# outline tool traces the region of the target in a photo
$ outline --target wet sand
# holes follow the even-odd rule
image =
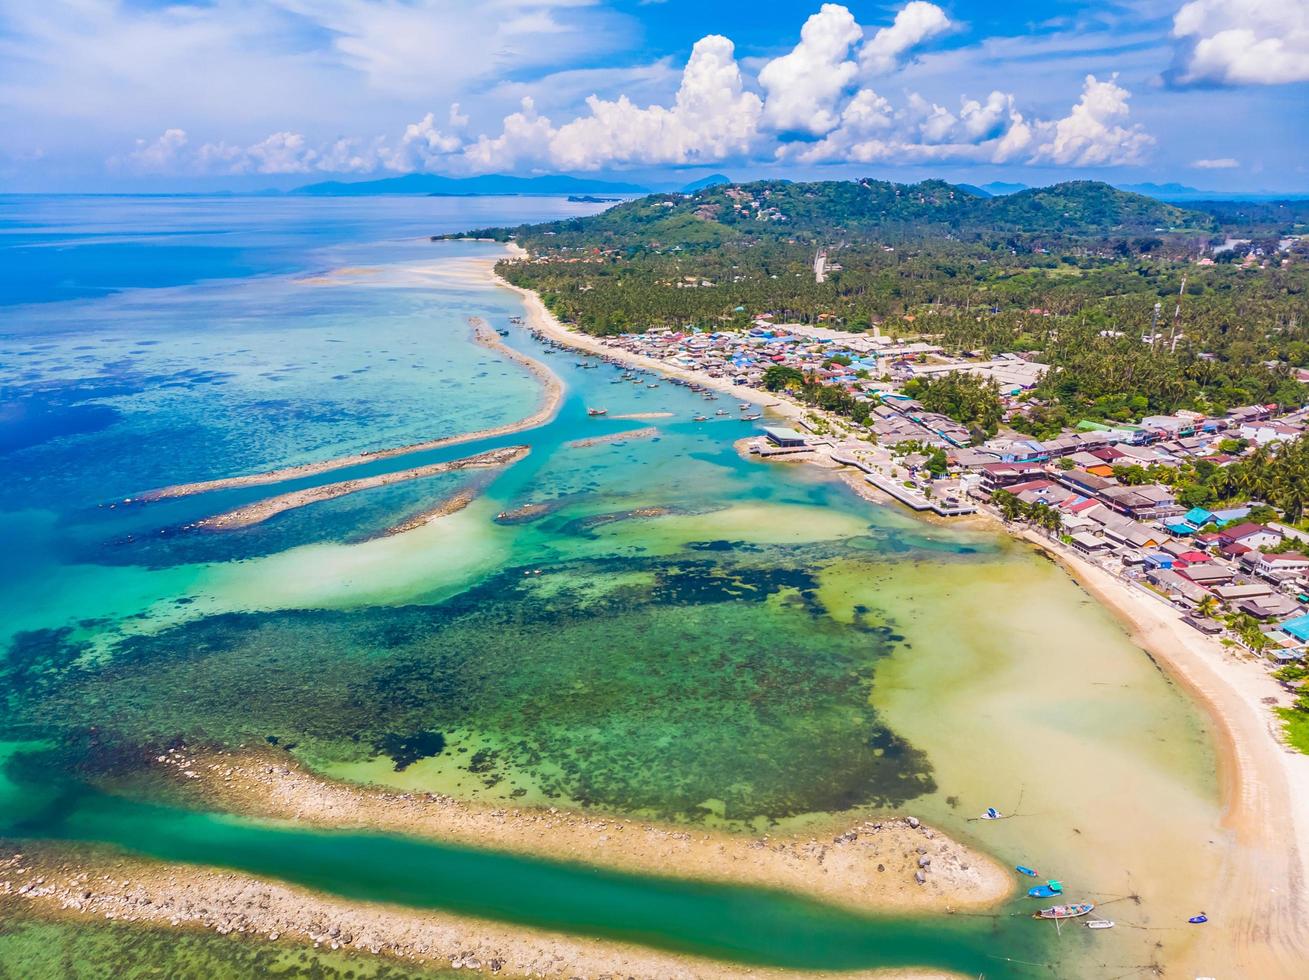
[[[1207,710],[1219,735],[1220,771],[1225,826],[1235,834],[1241,860],[1230,863],[1220,891],[1222,906],[1206,910],[1212,921],[1223,921],[1228,943],[1207,942],[1203,935],[1186,957],[1184,975],[1242,976],[1266,978],[1301,978],[1309,971],[1309,939],[1305,857],[1309,854],[1309,757],[1282,743],[1280,725],[1263,699],[1289,700],[1287,695],[1260,664],[1241,656],[1182,622],[1177,609],[1119,580],[1062,545],[1028,529],[1020,535],[1055,558],[1092,595],[1121,621],[1137,642]]]
[[[7,903],[25,901],[47,915],[70,918],[89,917],[207,931],[253,940],[366,952],[434,968],[452,967],[486,975],[562,978],[597,976],[682,980],[704,978],[785,977],[794,972],[738,966],[621,943],[565,935],[446,913],[348,901],[243,874],[184,865],[166,865],[124,857],[106,849],[30,844],[20,849],[0,847],[0,922]],[[942,980],[949,975],[931,971],[869,971],[839,976],[914,980]]]
[[[464,470],[507,466],[524,458],[530,450],[528,446],[513,446],[451,461],[363,478],[311,487],[264,499],[222,514],[200,520],[194,526],[210,530],[230,530],[253,526],[281,513],[311,504],[382,486]]]
[[[422,452],[515,433],[539,427],[553,419],[562,401],[564,389],[562,380],[544,364],[505,345],[496,332],[479,317],[469,319],[476,342],[523,366],[543,383],[542,405],[535,413],[514,423],[402,446],[366,452],[264,472],[175,485],[145,492],[128,499],[137,502],[148,502],[228,489],[268,484],[315,475],[333,470],[417,452]]]

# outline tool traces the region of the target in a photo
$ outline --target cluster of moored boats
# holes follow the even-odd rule
[[[689,389],[709,402],[717,401],[720,397],[713,390],[697,383],[677,378],[663,378],[659,381],[651,380],[652,372],[646,369],[629,367],[612,357],[597,355],[599,360],[622,369],[622,374],[610,380],[611,385],[627,383],[651,389],[659,388],[662,381]],[[752,404],[744,402],[738,405],[739,421],[756,421],[763,417]],[[582,360],[574,363],[580,369],[593,369],[602,366],[592,360]],[[590,417],[607,415],[607,409],[594,407],[587,410]],[[556,349],[560,346],[557,342],[538,334],[534,334],[541,342]],[[705,414],[697,414],[691,420],[695,422],[705,422],[711,418]],[[732,415],[728,409],[715,409],[714,415],[720,417]]]
[[[1095,905],[1089,901],[1054,905],[1034,912],[1034,918],[1058,921],[1086,916],[1094,911]],[[1050,878],[1045,884],[1035,886],[1029,889],[1027,893],[1030,898],[1046,899],[1062,895],[1063,889],[1061,882]],[[1086,923],[1089,928],[1102,929],[1113,928],[1114,921],[1098,918],[1090,920]],[[1037,871],[1019,864],[1015,869],[1018,873],[1028,877],[1038,877]]]
[[[622,370],[622,374],[610,380],[611,384],[629,383],[651,389],[659,388],[661,381],[684,387],[710,401],[718,401],[718,395],[711,389],[698,383],[678,378],[663,378],[659,381],[651,380],[652,372],[647,369],[631,367],[619,358],[605,354],[589,354],[583,359],[575,362],[575,366],[584,370],[595,369],[606,363]],[[530,335],[542,345],[544,354],[551,355],[569,347],[539,330],[531,330]],[[738,416],[741,421],[755,421],[762,418],[762,414],[751,410],[755,407],[748,403],[741,403],[739,409],[743,414]],[[587,413],[592,416],[602,416],[608,413],[606,408],[590,408]],[[691,420],[698,422],[708,421],[710,416],[698,414]],[[731,415],[727,410],[719,409],[714,414],[719,416]],[[521,318],[510,317],[510,322],[522,324]]]
[[[1086,916],[1095,911],[1095,905],[1089,901],[1054,905],[1034,912],[1034,918],[1058,921]],[[1045,899],[1062,895],[1063,891],[1062,882],[1048,878],[1045,884],[1033,886],[1027,893],[1030,898]],[[1115,926],[1114,921],[1103,918],[1093,918],[1086,922],[1087,927],[1093,929],[1109,929]],[[1038,873],[1033,869],[1019,864],[1015,869],[1019,874],[1034,878],[1038,877]],[[1202,912],[1186,920],[1191,924],[1198,925],[1208,922],[1206,914]]]

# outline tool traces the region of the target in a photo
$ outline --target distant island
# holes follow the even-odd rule
[[[574,203],[615,203],[623,200],[623,198],[611,197],[599,197],[591,195],[568,195],[567,201]]]
[[[293,195],[324,196],[375,196],[398,195],[433,196],[550,195],[616,194],[628,195],[648,193],[648,189],[640,185],[564,175],[546,175],[527,177],[493,174],[462,178],[416,173],[373,180],[349,181],[326,181],[303,186],[288,192]]]

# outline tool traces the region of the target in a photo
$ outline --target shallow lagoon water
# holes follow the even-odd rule
[[[1082,930],[1055,949],[1082,976],[1115,976],[1108,964],[1147,963],[1186,939],[1168,925],[1216,876],[1222,853],[1208,739],[1193,708],[1057,569],[990,534],[922,524],[898,511],[869,505],[821,473],[741,461],[730,444],[751,428],[738,420],[689,421],[706,403],[680,388],[612,383],[618,371],[578,369],[575,353],[548,354],[517,330],[506,341],[553,365],[569,387],[557,421],[536,431],[359,468],[396,469],[522,441],[532,455],[496,476],[467,510],[402,536],[375,535],[462,484],[457,476],[397,485],[305,508],[233,535],[186,533],[185,524],[286,487],[251,488],[139,507],[121,500],[156,485],[262,469],[434,437],[529,414],[537,389],[527,373],[468,343],[468,314],[505,328],[516,297],[422,270],[490,247],[381,242],[324,212],[309,238],[282,237],[258,276],[20,307],[0,347],[29,357],[3,379],[8,402],[39,401],[68,426],[5,455],[18,476],[0,495],[0,522],[24,548],[0,558],[6,605],[0,737],[50,740],[60,766],[91,770],[178,737],[229,744],[273,738],[327,775],[490,800],[549,803],[752,829],[824,826],[836,811],[904,806],[1011,862],[1035,863],[1103,900],[1140,891],[1144,918],[1105,939]],[[940,945],[929,962],[973,968],[952,956],[1044,954],[1047,938],[1033,922],[994,934],[989,921],[904,925],[907,951]],[[260,828],[241,827],[239,860],[188,836],[185,856],[293,877],[313,874],[310,834],[296,868],[264,863]],[[63,825],[79,838],[150,850],[89,802]],[[651,426],[659,438],[575,449],[575,439]],[[600,404],[615,413],[672,411],[667,420],[588,419],[585,407]],[[879,954],[854,933],[832,944],[869,966]],[[507,524],[496,516],[530,501],[551,505],[539,519]],[[218,818],[148,811],[160,832]],[[461,220],[459,201],[430,207],[432,232]],[[993,825],[969,820],[989,804],[1020,815]],[[646,942],[667,946],[671,933],[653,924]],[[193,220],[205,227],[217,213],[208,202]],[[480,913],[533,922],[526,911]],[[766,915],[806,917],[783,903]],[[570,927],[587,933],[600,927],[581,916]],[[1168,812],[1166,833],[1148,821]]]

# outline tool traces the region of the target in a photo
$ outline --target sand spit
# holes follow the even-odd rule
[[[823,836],[751,836],[546,808],[495,808],[428,794],[390,792],[335,782],[310,774],[283,752],[262,746],[246,751],[196,751],[180,745],[157,757],[152,768],[186,802],[250,816],[294,821],[299,825],[417,835],[450,843],[585,863],[613,870],[782,889],[855,910],[906,913],[977,909],[999,903],[1012,889],[1011,875],[993,861],[950,840],[912,817],[847,818]],[[0,846],[0,901],[29,901],[50,915],[86,916],[237,934],[256,939],[353,949],[438,966],[452,965],[486,974],[545,977],[718,978],[791,976],[795,972],[738,966],[620,943],[561,934],[445,913],[345,900],[243,873],[137,859],[94,846],[27,842]],[[946,977],[941,972],[904,970],[841,973],[849,977]]]
[[[660,431],[656,426],[643,428],[572,441],[565,444],[565,448],[583,448],[651,438],[659,435]]]
[[[522,459],[529,453],[529,447],[520,445],[493,450],[480,454],[451,461],[363,478],[316,486],[268,498],[198,522],[194,526],[210,530],[233,530],[258,524],[278,514],[314,503],[377,487],[464,470],[507,466]],[[466,506],[471,499],[459,506]]]
[[[519,421],[495,427],[387,449],[371,451],[259,473],[175,485],[148,491],[131,498],[133,502],[148,502],[222,490],[274,483],[311,476],[338,469],[417,452],[422,452],[515,433],[539,427],[554,418],[562,401],[564,386],[560,378],[544,364],[505,345],[496,332],[479,317],[469,317],[476,342],[523,366],[543,383],[542,404],[535,413]]]
[[[570,936],[439,912],[373,904],[359,904],[243,874],[186,865],[166,865],[124,857],[105,849],[28,844],[21,848],[0,846],[0,921],[7,904],[22,901],[41,914],[75,920],[86,917],[205,931],[257,941],[351,950],[435,970],[451,967],[489,976],[567,978],[579,976],[679,980],[785,977],[793,972],[732,965],[620,943]],[[926,971],[869,971],[838,976],[882,980],[946,980],[948,974]]]
[[[166,776],[189,803],[257,817],[292,819],[303,825],[404,833],[453,843],[587,863],[617,870],[779,888],[859,911],[937,911],[986,908],[1004,899],[1012,889],[1012,874],[995,862],[909,817],[833,817],[828,833],[799,836],[752,836],[617,816],[603,816],[552,808],[520,808],[476,804],[430,793],[402,793],[334,781],[312,774],[281,750],[257,747],[232,752],[174,749],[159,757],[152,769]]]

